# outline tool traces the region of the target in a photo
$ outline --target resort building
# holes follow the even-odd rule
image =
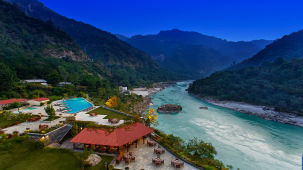
[[[22,80],[22,82],[27,83],[36,83],[47,86],[48,85],[46,80],[42,79],[31,79],[29,80]]]
[[[0,100],[0,108],[2,111],[2,108],[9,105],[9,104],[16,103],[22,103],[28,101],[25,99],[9,99],[7,100]]]
[[[71,85],[73,84],[70,82],[60,82],[59,81],[58,86]]]
[[[79,149],[83,149],[84,147],[89,148],[95,148],[96,151],[103,152],[113,152],[118,153],[126,149],[127,150],[129,146],[133,143],[137,144],[139,140],[144,140],[147,136],[153,132],[153,129],[147,127],[141,123],[137,123],[123,127],[117,128],[110,132],[106,129],[90,129],[86,128],[84,129],[76,136],[69,142],[74,143],[74,148]]]
[[[127,91],[127,87],[119,86],[119,91],[122,93],[126,93]]]

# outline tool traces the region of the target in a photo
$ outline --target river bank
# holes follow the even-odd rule
[[[236,111],[252,115],[255,115],[266,120],[276,121],[281,123],[294,125],[298,126],[303,127],[303,117],[299,116],[296,115],[296,114],[281,112],[274,111],[274,108],[263,106],[254,105],[242,102],[228,101],[221,101],[208,97],[200,97],[196,95],[190,94],[197,97],[204,101],[208,102],[209,103]]]
[[[135,88],[130,91],[133,94],[140,95],[143,97],[143,101],[135,105],[134,108],[135,112],[141,114],[145,112],[152,104],[151,96],[174,84],[176,82],[159,82],[161,83],[156,83],[150,88]]]
[[[211,104],[191,95],[186,92],[190,81],[179,82],[175,85],[166,88],[151,97],[154,105],[150,107],[155,109],[164,104],[171,103],[182,105],[182,111],[177,114],[158,114],[158,124],[157,128],[167,134],[172,134],[180,137],[186,141],[195,138],[201,139],[208,143],[210,143],[216,148],[217,154],[215,158],[222,161],[226,165],[231,165],[236,169],[238,168],[247,170],[264,169],[273,169],[277,170],[294,169],[301,169],[301,162],[303,143],[303,131],[302,127],[285,124],[273,121],[268,121],[257,116],[254,116]],[[203,106],[208,107],[208,109],[199,109]]]

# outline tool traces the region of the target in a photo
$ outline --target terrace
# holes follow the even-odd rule
[[[77,121],[88,121],[96,123],[98,125],[117,126],[122,124],[126,121],[131,119],[130,117],[120,114],[110,110],[108,110],[102,107],[95,107],[97,108],[89,112],[81,112],[77,113],[75,117]],[[114,121],[115,120],[117,121]]]
[[[164,150],[164,153],[161,154],[156,154],[154,150],[158,148],[158,145],[150,146],[146,143],[148,142],[143,142],[143,140],[141,140],[137,143],[137,147],[136,145],[131,145],[129,148],[129,152],[125,153],[125,155],[129,153],[131,153],[135,156],[135,160],[128,163],[124,161],[122,161],[119,163],[115,163],[114,166],[117,169],[124,169],[127,167],[130,169],[136,169],[157,170],[162,169],[165,170],[174,170],[177,168],[171,164],[172,161],[176,160],[176,157],[169,152],[165,149],[160,146],[160,148]],[[179,167],[183,170],[194,170],[198,169],[184,162],[184,165]],[[163,164],[156,165],[152,160],[158,157],[158,155],[161,155],[159,156],[161,160],[165,160]],[[146,140],[150,140],[149,138]]]
[[[77,121],[88,121],[93,122],[99,125],[103,125],[114,126],[120,125],[124,123],[124,120],[120,120],[116,123],[112,123],[108,120],[110,119],[104,119],[108,117],[109,116],[105,115],[94,114],[94,112],[92,112],[89,114],[88,114],[85,112],[79,112],[75,117]]]
[[[196,168],[182,161],[176,160],[176,157],[164,148],[148,137],[153,131],[151,128],[147,127],[140,123],[137,123],[123,127],[117,128],[110,132],[105,129],[84,129],[76,136],[70,141],[74,145],[70,149],[74,148],[76,150],[85,148],[94,150],[99,153],[115,153],[120,155],[115,159],[114,167],[118,169],[124,169],[127,167],[130,169],[146,169],[150,170],[165,169],[165,170],[174,169],[177,167],[181,168],[185,170],[192,170],[196,169]]]

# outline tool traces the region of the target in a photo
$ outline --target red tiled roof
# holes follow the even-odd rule
[[[103,129],[88,129],[86,128],[79,133],[78,135],[73,138],[70,142],[74,143],[91,144],[99,145],[114,146],[121,146],[133,141],[153,132],[153,129],[147,127],[141,123],[135,123],[135,124],[128,126],[115,129],[113,132],[108,132],[107,130]]]
[[[9,99],[7,100],[0,100],[0,105],[4,105],[13,103],[18,102],[23,102],[27,100],[25,99]]]
[[[49,100],[49,98],[37,98],[32,100],[37,101],[39,102]]]

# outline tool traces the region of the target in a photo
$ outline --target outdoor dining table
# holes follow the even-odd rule
[[[176,159],[172,161],[171,164],[172,165],[177,168],[179,168],[184,165],[184,162],[180,161],[182,160]]]
[[[148,146],[155,146],[156,142],[152,141],[153,140],[148,140],[147,142]]]
[[[125,163],[130,163],[130,161],[135,161],[135,156],[134,156],[130,154],[126,154],[128,155],[124,156],[124,159]]]
[[[158,158],[153,158],[152,161],[154,164],[159,165],[164,164],[164,160],[160,159],[162,158],[156,157]]]
[[[157,148],[155,148],[154,151],[156,154],[161,154],[165,152],[165,150],[159,147]]]
[[[119,123],[120,120],[118,118],[114,118],[112,119],[108,119],[109,122],[113,124],[115,124]]]

